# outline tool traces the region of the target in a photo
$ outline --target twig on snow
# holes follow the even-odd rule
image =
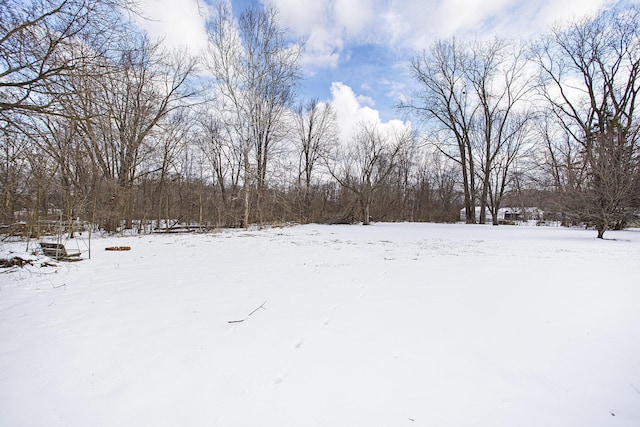
[[[237,320],[229,320],[228,323],[239,323],[243,322],[256,312],[261,309],[265,309],[264,306],[265,305],[267,301],[265,300],[261,305],[248,314],[245,318]]]

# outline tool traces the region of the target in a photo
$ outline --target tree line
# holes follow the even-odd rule
[[[198,54],[163,46],[131,23],[138,6],[131,0],[2,0],[0,11],[0,221],[6,224],[21,220],[33,223],[48,219],[82,219],[110,232],[133,227],[170,229],[178,224],[194,224],[206,228],[282,222],[457,221],[462,208],[468,223],[482,222],[498,223],[498,210],[505,206],[537,206],[565,222],[585,222],[596,226],[599,238],[611,227],[623,227],[637,215],[640,199],[640,171],[636,104],[640,87],[640,10],[634,6],[620,7],[552,27],[544,36],[525,42],[497,38],[487,41],[438,40],[414,56],[410,65],[416,88],[410,100],[398,106],[398,110],[418,119],[418,129],[368,122],[358,123],[351,139],[341,140],[334,109],[328,101],[299,99],[301,45],[288,41],[274,8],[252,5],[235,15],[226,1],[216,5],[207,23],[208,47]]]

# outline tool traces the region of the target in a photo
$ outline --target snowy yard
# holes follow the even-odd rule
[[[375,224],[369,227],[312,225],[256,231],[235,230],[203,235],[161,235],[92,239],[92,259],[43,268],[28,266],[8,274],[0,271],[0,426],[327,426],[640,427],[640,231],[609,231],[601,241],[593,230],[540,227],[508,227],[420,224]],[[25,243],[2,244],[0,256],[25,255]],[[108,252],[104,247],[130,245],[130,252]]]

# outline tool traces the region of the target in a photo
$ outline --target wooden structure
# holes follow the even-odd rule
[[[58,261],[79,261],[83,259],[80,258],[81,252],[73,253],[68,253],[64,245],[60,243],[40,242],[40,246],[45,256],[47,256]]]

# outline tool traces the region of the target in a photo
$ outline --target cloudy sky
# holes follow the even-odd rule
[[[552,23],[591,13],[603,7],[610,7],[623,1],[599,0],[231,0],[234,11],[238,12],[253,2],[276,6],[279,11],[282,27],[287,29],[291,40],[306,40],[302,62],[304,73],[301,95],[304,99],[314,97],[333,102],[344,126],[363,117],[386,122],[402,117],[392,106],[397,102],[411,96],[411,82],[408,65],[410,58],[439,38],[485,38],[497,35],[519,38],[531,38],[544,31]],[[151,20],[141,24],[154,36],[162,36],[169,44],[185,44],[195,48],[204,44],[206,39],[204,30],[209,6],[220,0],[142,0],[143,11]],[[639,3],[640,0],[623,0],[628,3]]]

